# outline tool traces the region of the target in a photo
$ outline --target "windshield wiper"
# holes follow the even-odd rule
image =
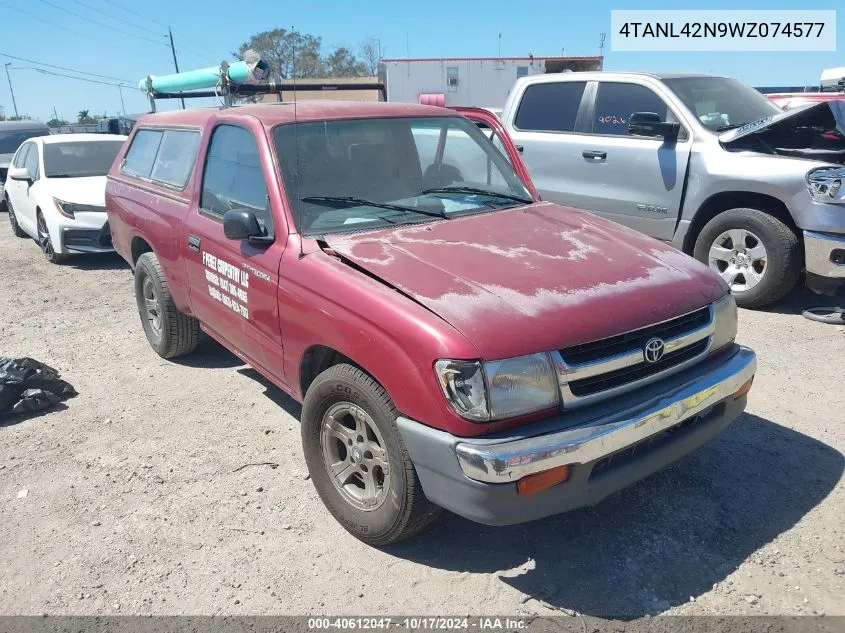
[[[443,211],[424,210],[424,209],[401,205],[371,201],[366,199],[350,196],[306,196],[300,198],[300,201],[320,204],[323,203],[329,206],[338,206],[342,207],[355,206],[368,206],[385,209],[420,214],[433,217],[446,218],[450,217]]]
[[[717,127],[716,130],[717,132],[721,132],[739,128],[740,127],[741,127],[746,124],[733,124],[729,125],[725,125]]]
[[[448,186],[423,190],[420,194],[443,193],[463,193],[468,194],[483,195],[511,200],[517,202],[528,204],[535,202],[534,200],[510,194],[501,193],[480,188],[465,186]]]

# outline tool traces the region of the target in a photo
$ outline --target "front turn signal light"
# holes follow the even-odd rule
[[[570,475],[570,467],[566,465],[558,467],[532,474],[522,478],[517,483],[517,491],[520,496],[528,496],[536,494],[563,482],[567,481]]]

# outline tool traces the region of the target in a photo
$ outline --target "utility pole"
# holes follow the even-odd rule
[[[601,61],[600,62],[600,70],[603,70],[603,65],[604,57],[603,52],[605,44],[606,38],[606,33],[602,32],[600,35],[600,47],[599,45]]]
[[[176,73],[179,73],[179,68],[175,50],[172,31],[168,26],[168,30],[170,45],[171,49]],[[182,109],[185,109],[185,103],[184,98],[180,98],[181,106]]]
[[[16,120],[19,116],[17,108],[14,94],[10,77],[9,70],[9,66],[11,65],[11,61],[5,64],[5,68],[9,85],[10,91],[12,98],[15,115]]]
[[[122,91],[122,85],[118,83],[119,93],[120,93],[121,107],[124,118],[126,114],[125,112],[125,108]]]
[[[501,41],[502,35],[501,31],[498,35],[498,57],[501,58]]]

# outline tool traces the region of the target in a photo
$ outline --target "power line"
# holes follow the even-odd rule
[[[117,87],[131,87],[131,84],[123,83],[116,83],[78,77],[34,67],[12,67],[11,70],[32,70],[43,74],[69,78],[92,83]]]
[[[162,33],[128,20],[114,16],[98,8],[91,6],[80,0],[75,0],[73,1],[89,10],[100,14],[110,19],[121,22],[134,27],[148,32],[160,37],[165,37]]]
[[[168,25],[156,19],[150,18],[142,14],[131,9],[129,9],[121,5],[116,2],[111,1],[110,5],[118,8],[124,11],[136,16],[147,20],[151,22],[156,23],[162,26],[167,27]]]
[[[41,62],[25,58],[9,55],[4,53],[0,53],[0,56],[5,57],[19,61],[25,62],[56,69],[69,71],[74,73],[107,79],[110,79],[126,83],[134,83],[128,80],[111,76],[104,75],[80,71],[74,69],[56,65]]]
[[[89,33],[84,33],[62,24],[58,24],[42,17],[15,6],[13,6],[0,2],[0,6],[13,10],[28,16],[37,20],[39,24],[49,24],[69,33],[73,33],[87,39],[94,40],[111,47],[146,56],[150,56],[148,51],[142,52],[137,49],[126,48],[93,36]]]
[[[119,29],[111,25],[77,13],[69,10],[54,3],[49,0],[40,0],[45,4],[77,18],[82,20],[86,20],[92,23],[110,30],[111,31],[115,31],[142,40],[156,44],[165,45],[164,43],[144,36],[135,34],[129,31]]]

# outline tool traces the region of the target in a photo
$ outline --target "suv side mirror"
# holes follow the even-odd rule
[[[28,169],[25,167],[11,167],[8,169],[7,176],[8,178],[14,180],[26,181],[30,182],[33,180]]]
[[[657,113],[649,112],[634,112],[629,118],[628,132],[632,135],[671,138],[677,138],[680,133],[680,124],[676,122],[670,122],[662,121],[660,117]]]
[[[261,241],[267,237],[267,233],[261,225],[253,212],[246,209],[233,209],[226,212],[223,217],[224,233],[226,238],[234,240],[250,240]]]

